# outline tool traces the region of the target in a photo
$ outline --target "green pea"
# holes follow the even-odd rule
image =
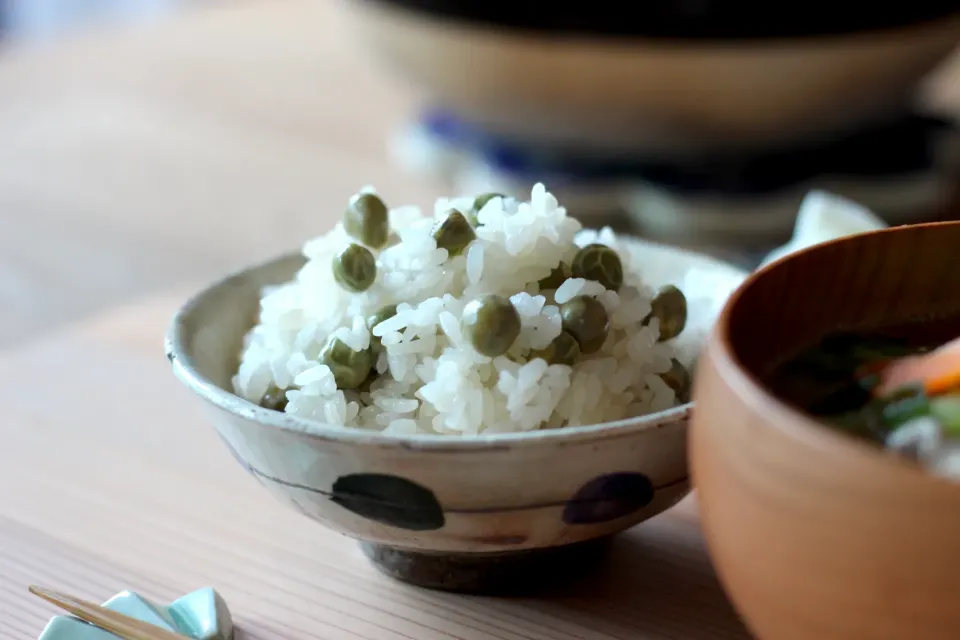
[[[688,370],[675,358],[671,358],[671,366],[670,370],[660,376],[663,380],[675,393],[677,400],[682,403],[689,402],[692,383],[692,379]]]
[[[373,359],[371,351],[367,349],[355,351],[339,339],[334,338],[327,343],[320,354],[320,361],[331,369],[339,389],[355,389],[361,386],[369,376],[373,365]]]
[[[571,366],[575,365],[580,357],[580,346],[574,336],[563,330],[545,349],[531,351],[530,359],[537,358],[542,358],[549,364],[557,364]]]
[[[498,197],[506,197],[502,194],[496,193],[486,193],[477,196],[474,200],[471,209],[466,213],[467,218],[471,225],[475,227],[479,225],[478,212],[491,200]]]
[[[557,267],[551,270],[550,274],[538,282],[539,287],[541,291],[552,290],[556,290],[568,279],[572,277],[571,267],[564,262],[560,262]]]
[[[352,197],[343,216],[343,225],[346,232],[363,244],[374,249],[380,249],[387,245],[390,233],[387,207],[377,195],[370,193],[361,193]]]
[[[367,318],[367,326],[372,331],[375,326],[384,321],[395,316],[397,312],[397,305],[388,305],[381,308]],[[371,343],[375,351],[378,351],[382,346],[380,337],[371,334]]]
[[[437,225],[433,232],[433,236],[438,248],[446,249],[451,257],[461,254],[466,247],[477,237],[473,228],[461,212],[451,209],[443,221]]]
[[[379,377],[379,375],[375,368],[371,368],[371,370],[368,376],[356,389],[359,393],[370,393],[372,385]]]
[[[261,407],[281,412],[285,411],[288,402],[285,389],[280,389],[272,385],[264,394],[259,403]]]
[[[651,303],[652,309],[650,315],[644,322],[646,325],[653,316],[659,320],[660,341],[667,341],[681,334],[687,322],[687,302],[683,293],[676,286],[668,285],[661,288]]]
[[[356,293],[369,289],[375,281],[377,270],[375,257],[369,249],[357,244],[350,244],[333,259],[333,271],[336,282],[343,288]]]
[[[465,306],[462,318],[462,328],[465,336],[477,352],[488,357],[497,357],[507,352],[518,337],[521,329],[521,323],[519,315],[509,300],[501,296],[491,294],[472,301]]]
[[[580,295],[575,297],[560,306],[560,311],[563,330],[571,334],[579,344],[581,353],[586,355],[600,351],[609,333],[610,323],[608,315],[602,303],[592,297]]]
[[[618,291],[623,284],[624,275],[622,263],[616,251],[603,244],[590,244],[580,249],[574,258],[571,267],[574,277],[595,281],[603,285],[606,289]]]
[[[478,212],[488,203],[495,198],[502,198],[507,197],[503,194],[499,193],[486,193],[477,196],[474,200],[472,208],[474,212]]]

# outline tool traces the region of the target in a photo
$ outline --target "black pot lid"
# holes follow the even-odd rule
[[[580,35],[666,39],[764,39],[838,35],[900,27],[941,19],[960,12],[958,0],[912,0],[908,2],[868,3],[839,0],[788,0],[781,2],[766,0],[649,0],[637,2],[618,0],[592,0],[565,5],[537,0],[361,0],[409,10],[435,17],[475,23],[488,26],[562,35]]]

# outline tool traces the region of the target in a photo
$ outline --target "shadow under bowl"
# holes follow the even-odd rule
[[[775,398],[764,382],[778,363],[835,330],[884,329],[926,319],[960,317],[957,250],[960,245],[960,222],[892,228],[838,240],[799,252],[756,272],[730,297],[701,358],[694,389],[695,412],[691,433],[691,465],[708,546],[723,585],[755,634],[767,640],[879,640],[899,638],[953,639],[960,627],[956,595],[960,590],[960,486],[932,475],[879,449],[831,430]]]
[[[388,575],[425,586],[462,591],[500,592],[526,574],[534,573],[553,583],[563,574],[576,574],[598,556],[592,541],[609,537],[671,507],[689,492],[686,449],[688,404],[655,414],[602,425],[471,437],[387,435],[367,430],[309,422],[288,414],[264,409],[230,392],[245,334],[256,323],[262,288],[289,281],[305,260],[299,255],[289,255],[232,275],[199,293],[176,314],[165,343],[175,374],[210,407],[215,429],[238,462],[274,496],[327,527],[363,542],[368,556]],[[631,245],[649,257],[651,284],[674,283],[689,293],[690,317],[677,351],[688,361],[695,356],[726,297],[744,277],[739,269],[697,254],[635,241]]]

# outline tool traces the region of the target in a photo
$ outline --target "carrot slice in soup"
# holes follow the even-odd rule
[[[960,387],[960,337],[927,354],[906,357],[889,362],[880,374],[880,382],[874,393],[879,396],[884,396],[910,384],[922,384],[928,396],[939,395]]]

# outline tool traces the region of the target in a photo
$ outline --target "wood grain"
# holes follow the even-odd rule
[[[591,640],[742,639],[748,637],[719,589],[707,559],[691,501],[617,539],[610,562],[597,577],[545,598],[501,599],[470,598],[421,590],[388,580],[370,567],[353,542],[329,531],[274,500],[235,463],[215,435],[201,404],[172,377],[159,340],[181,295],[151,299],[10,352],[0,360],[0,402],[4,407],[0,456],[0,530],[0,624],[7,627],[4,640],[34,639],[53,611],[26,592],[27,583],[49,584],[95,602],[127,587],[165,601],[202,586],[212,585],[222,593],[246,639],[415,640]]]

